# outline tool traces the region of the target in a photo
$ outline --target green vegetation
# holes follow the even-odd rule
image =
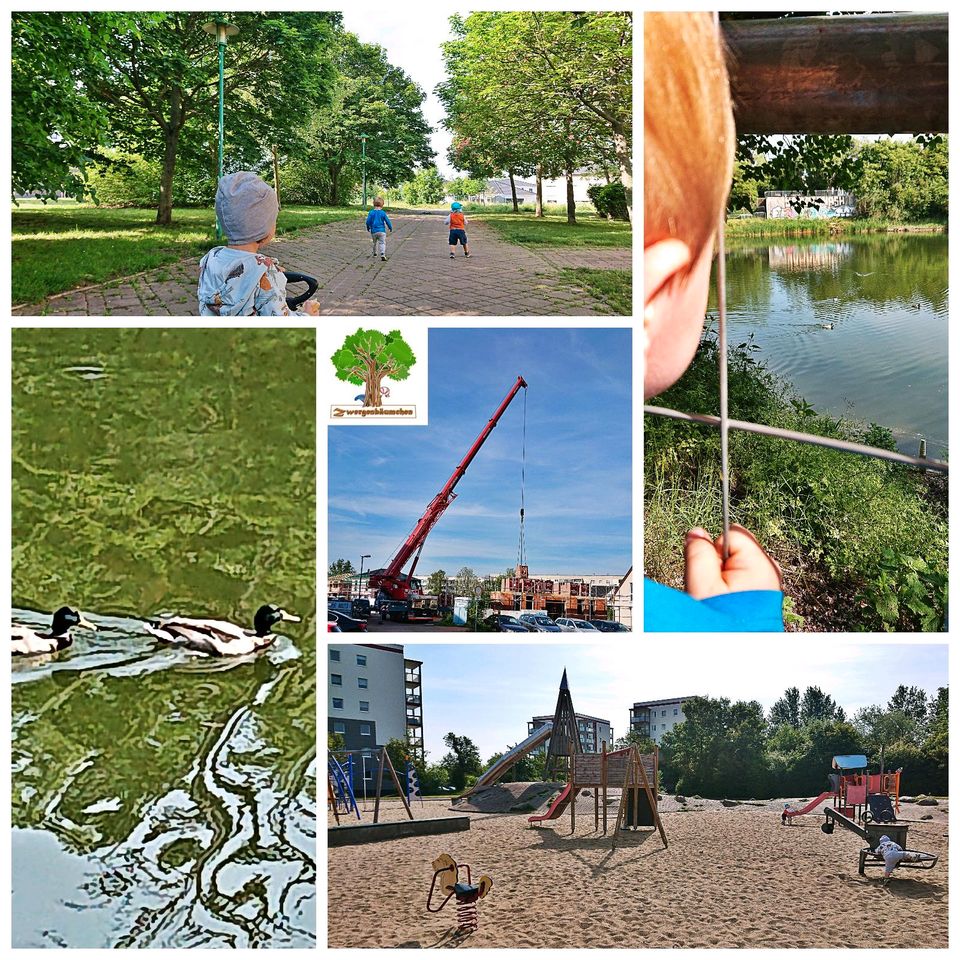
[[[725,236],[728,241],[735,241],[741,238],[788,238],[811,237],[838,237],[854,235],[893,233],[946,233],[946,224],[935,222],[906,224],[888,219],[871,217],[817,219],[808,217],[793,219],[767,219],[760,216],[740,219],[728,219],[726,223]]]
[[[485,212],[473,214],[477,219],[489,224],[508,241],[527,246],[602,247],[630,247],[632,242],[631,224],[599,219],[580,220],[573,226],[558,216],[533,217],[532,212],[518,214]]]
[[[794,208],[801,217],[811,201],[804,201],[801,196],[830,188],[853,192],[859,216],[904,223],[946,223],[948,211],[948,145],[946,136],[920,136],[911,141],[878,140],[866,141],[846,135],[811,135],[807,136],[747,136],[740,138],[728,206],[729,211],[753,211],[766,190],[795,191]]]
[[[666,789],[677,793],[734,799],[810,796],[825,788],[833,755],[864,753],[876,771],[882,750],[887,771],[903,767],[903,792],[947,794],[948,688],[942,687],[930,699],[922,689],[899,685],[887,705],[862,708],[849,722],[843,709],[818,687],[808,687],[802,696],[798,688],[789,688],[765,717],[760,703],[697,697],[684,702],[685,721],[664,735],[661,744],[661,771]]]
[[[45,205],[37,201],[22,201],[13,210],[12,300],[14,304],[36,302],[48,296],[80,286],[126,276],[192,256],[199,256],[216,244],[214,216],[211,209],[174,209],[174,226],[157,226],[154,211],[146,209],[116,209],[65,201]],[[280,211],[277,234],[288,234],[297,230],[362,215],[360,208],[338,207],[334,208],[286,207]]]
[[[632,312],[632,271],[624,270],[612,270],[585,268],[565,268],[558,273],[561,281],[583,289],[596,299],[606,304],[611,313],[620,316],[629,316]]]
[[[789,622],[814,630],[871,630],[934,631],[943,629],[947,603],[947,509],[945,481],[897,465],[814,446],[734,431],[730,432],[731,518],[751,530],[784,568]],[[679,588],[682,583],[684,533],[694,525],[718,532],[721,526],[719,434],[715,429],[648,415],[645,419],[645,572],[655,580]],[[732,347],[729,356],[730,415],[734,418],[894,449],[893,438],[887,429],[818,414],[754,359],[750,341]],[[658,405],[717,414],[718,370],[716,338],[709,333],[684,377],[656,400]]]

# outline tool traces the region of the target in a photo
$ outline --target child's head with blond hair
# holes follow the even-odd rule
[[[373,206],[376,208],[382,208],[384,205],[384,198],[380,196],[376,196],[373,201]]]
[[[730,186],[735,148],[735,133],[724,47],[714,13],[647,13],[644,18],[644,234],[644,329],[646,337],[645,397],[653,396],[672,385],[689,365],[699,342],[707,299],[714,242]]]

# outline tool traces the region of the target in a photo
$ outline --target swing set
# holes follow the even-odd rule
[[[332,751],[328,753],[328,806],[334,816],[336,824],[340,825],[341,814],[356,816],[357,820],[363,819],[356,797],[357,766],[360,767],[360,780],[363,786],[364,812],[367,806],[366,778],[366,763],[368,759],[377,761],[377,771],[373,823],[379,823],[384,771],[389,770],[397,795],[403,803],[406,814],[410,820],[414,820],[407,792],[401,783],[386,747],[382,747],[375,751],[364,750]],[[406,779],[409,787],[409,771]]]

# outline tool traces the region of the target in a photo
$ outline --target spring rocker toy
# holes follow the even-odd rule
[[[482,875],[475,886],[472,882],[471,869],[468,865],[457,864],[448,854],[441,854],[432,864],[434,872],[427,902],[427,912],[437,913],[441,911],[451,898],[455,898],[457,917],[457,929],[454,936],[460,936],[475,931],[478,927],[478,901],[487,895],[494,883],[489,876]],[[432,906],[435,892],[438,896],[445,895],[443,900],[436,906]],[[466,872],[466,883],[460,881],[460,870]]]

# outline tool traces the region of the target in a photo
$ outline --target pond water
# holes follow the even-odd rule
[[[12,678],[13,945],[20,947],[311,947],[315,944],[316,872],[314,341],[313,331],[18,330],[14,332],[13,619],[37,628],[49,626],[49,611],[69,602],[97,624],[100,632],[74,631],[74,645],[54,656],[14,659]],[[160,645],[143,629],[143,619],[165,612],[218,617],[246,625],[263,602],[275,602],[304,617],[262,655],[214,660]]]
[[[759,350],[754,354],[818,411],[880,424],[892,430],[902,451],[916,455],[920,436],[928,440],[928,456],[942,456],[947,446],[948,300],[947,236],[888,234],[825,240],[799,240],[729,245],[727,267],[728,340],[732,346],[752,335]],[[715,317],[716,301],[712,293],[709,308]]]

